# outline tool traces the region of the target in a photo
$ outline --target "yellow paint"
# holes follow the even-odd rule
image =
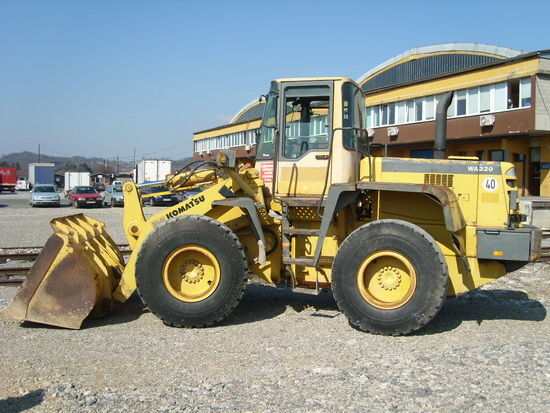
[[[449,290],[448,295],[453,296],[467,292],[479,287],[505,275],[506,275],[506,270],[503,264],[498,261],[482,260],[478,260],[474,258],[468,258],[468,263],[472,272],[466,271],[459,258],[455,256],[446,256],[446,262],[448,267],[450,278]]]
[[[540,196],[545,197],[550,197],[550,169],[541,169],[540,174]],[[541,162],[550,162],[550,136],[539,137],[539,142],[541,154]]]
[[[413,264],[404,256],[394,251],[378,251],[365,258],[356,275],[358,289],[363,298],[373,306],[384,310],[395,309],[403,306],[411,299],[416,289],[417,276]]]
[[[205,300],[213,294],[219,285],[221,273],[219,263],[215,256],[210,251],[203,247],[195,245],[185,245],[173,251],[167,258],[163,266],[162,273],[162,280],[166,289],[172,296],[181,301],[191,303]]]
[[[326,168],[320,167],[310,167],[306,165],[302,166],[283,166],[292,163],[290,162],[281,162],[279,172],[277,184],[278,184],[278,194],[285,195],[306,194],[310,195],[315,194],[321,194],[325,182]]]

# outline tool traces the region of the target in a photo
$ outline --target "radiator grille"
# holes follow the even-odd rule
[[[450,187],[454,186],[453,185],[453,181],[454,175],[450,174],[425,174],[424,177],[424,184],[439,185]]]

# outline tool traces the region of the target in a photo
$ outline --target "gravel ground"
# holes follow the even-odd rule
[[[318,411],[464,411],[547,411],[550,404],[549,329],[547,310],[550,304],[550,264],[534,263],[481,289],[447,301],[436,319],[415,335],[404,337],[387,337],[365,334],[350,327],[329,293],[312,296],[250,283],[240,306],[222,325],[204,329],[178,329],[168,327],[146,310],[136,295],[106,318],[88,322],[83,330],[75,331],[17,322],[0,315],[0,345],[3,350],[0,362],[0,411],[77,411],[112,412],[153,411],[163,412],[232,410],[257,412]],[[3,246],[41,245],[52,231],[42,223],[65,209],[16,210],[0,207]],[[120,228],[121,209],[87,210],[105,223],[117,242],[125,242]],[[14,296],[15,288],[0,287],[0,308],[4,308]],[[12,220],[22,214],[21,225]]]

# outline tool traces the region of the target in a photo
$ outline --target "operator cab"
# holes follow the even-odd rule
[[[319,79],[286,79],[273,81],[267,99],[257,147],[256,163],[267,188],[275,195],[281,197],[317,197],[324,195],[330,184],[353,182],[357,180],[358,162],[361,156],[356,149],[368,146],[366,140],[364,95],[359,86],[349,78],[323,78]],[[331,168],[331,164],[336,164],[338,168]]]

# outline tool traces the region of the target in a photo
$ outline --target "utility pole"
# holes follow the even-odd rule
[[[117,155],[116,160],[116,175],[120,174],[119,173],[119,158]]]
[[[38,145],[38,157],[37,162],[40,163],[40,142]]]

